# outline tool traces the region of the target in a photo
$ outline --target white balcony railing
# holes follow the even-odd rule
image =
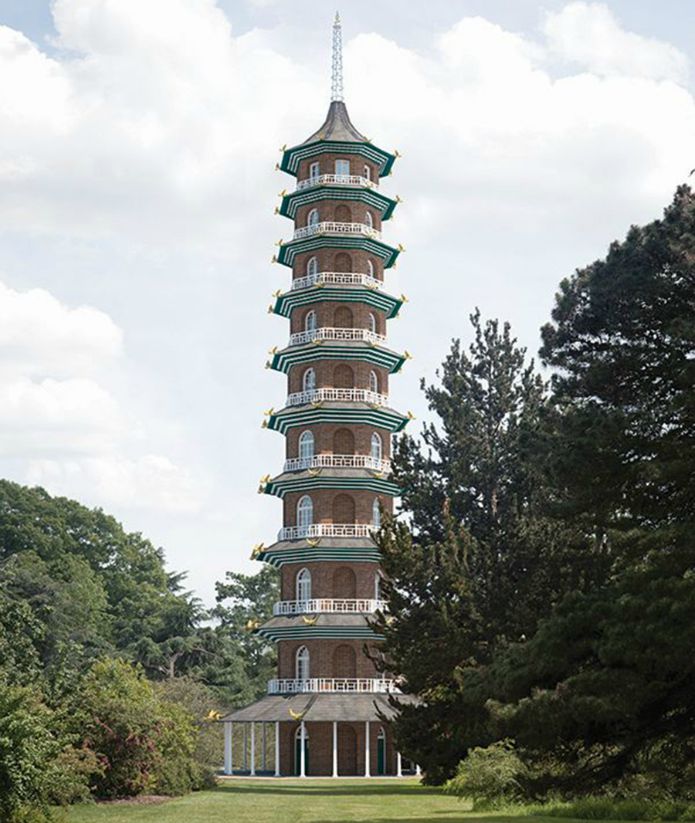
[[[314,402],[360,402],[382,406],[388,406],[388,395],[375,392],[370,390],[350,388],[333,388],[328,387],[293,393],[287,396],[286,406],[292,406],[303,405]]]
[[[327,524],[313,524],[306,526],[287,526],[280,529],[277,540],[291,540],[307,538],[336,537],[340,538],[363,537],[369,537],[376,527],[371,524]]]
[[[370,469],[378,472],[387,473],[391,472],[391,463],[389,459],[379,458],[368,455],[321,454],[305,457],[289,458],[284,462],[284,472],[300,471],[313,468],[361,468]]]
[[[386,611],[386,601],[375,599],[315,599],[283,601],[275,602],[273,609],[273,616],[287,616],[317,613],[337,613],[341,614],[364,613],[374,613],[378,611]]]
[[[335,185],[360,186],[372,188],[378,188],[378,183],[368,178],[357,175],[346,175],[325,174],[321,175],[315,175],[297,182],[297,190],[301,190],[319,185]]]
[[[311,342],[324,340],[339,341],[362,341],[372,343],[386,343],[386,336],[379,334],[368,329],[357,328],[327,327],[323,327],[295,333],[290,335],[288,346],[302,345]]]
[[[319,272],[314,274],[301,277],[292,281],[291,290],[298,290],[310,287],[316,285],[362,285],[374,289],[382,288],[383,282],[367,274],[352,272]]]
[[[268,694],[288,694],[322,692],[327,693],[396,693],[400,692],[395,680],[390,679],[374,678],[311,678],[302,680],[296,679],[275,679],[268,681]]]
[[[354,222],[345,222],[325,221],[314,224],[296,228],[292,239],[296,240],[320,234],[330,234],[363,235],[375,239],[380,239],[382,235],[380,231],[366,224]]]

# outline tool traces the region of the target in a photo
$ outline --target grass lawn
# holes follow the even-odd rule
[[[484,815],[467,811],[467,806],[456,799],[442,794],[440,790],[422,786],[415,780],[321,780],[245,780],[236,778],[221,781],[218,790],[197,793],[156,805],[87,805],[70,808],[67,823],[186,823],[341,823],[345,821],[361,821],[365,823],[383,823],[401,821],[415,821],[419,823],[447,823],[454,821],[501,823],[520,819],[500,814]],[[529,822],[546,820],[558,823],[557,819],[525,817]]]

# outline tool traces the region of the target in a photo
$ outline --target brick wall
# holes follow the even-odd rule
[[[355,723],[342,723],[338,724],[338,742],[339,746],[338,771],[340,776],[365,775],[365,724],[361,722]],[[307,776],[330,776],[332,772],[333,726],[331,722],[307,723],[305,727],[308,739]],[[392,775],[396,773],[396,757],[388,724],[371,721],[370,726],[370,770],[372,775],[377,775],[377,751],[379,730],[383,727],[385,735],[385,774]],[[298,764],[295,770],[295,741],[299,723],[287,722],[280,725],[281,775],[290,775],[298,773]]]
[[[377,495],[372,492],[366,491],[345,492],[344,490],[330,489],[315,489],[310,494],[313,504],[313,519],[314,523],[348,522],[349,521],[333,520],[335,499],[337,495],[346,495],[353,498],[355,509],[355,523],[368,524],[372,523],[372,510],[374,498],[378,497],[383,509],[389,513],[393,511],[393,503],[391,498],[384,495]],[[285,526],[296,525],[296,509],[299,498],[303,496],[303,493],[294,492],[287,495],[283,501],[283,522]]]

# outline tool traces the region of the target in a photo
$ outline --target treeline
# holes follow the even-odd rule
[[[43,490],[0,480],[0,820],[38,820],[53,805],[94,798],[121,797],[143,793],[178,794],[209,785],[221,758],[219,714],[262,695],[275,667],[274,649],[244,629],[250,613],[265,615],[276,598],[277,578],[270,568],[253,577],[231,573],[217,587],[217,606],[208,612],[184,587],[184,575],[166,572],[163,553],[139,534],[127,533],[114,518],[64,498],[51,497]]]
[[[427,780],[486,802],[606,792],[625,795],[695,799],[695,273],[695,198],[688,187],[681,187],[660,221],[631,229],[623,242],[612,243],[607,256],[562,281],[550,322],[542,329],[541,359],[552,375],[548,385],[505,326],[473,316],[474,341],[466,352],[456,340],[433,385],[423,386],[435,423],[424,427],[421,438],[400,437],[395,454],[396,477],[404,490],[401,507],[408,516],[385,524],[379,536],[391,613],[379,622],[386,639],[383,668],[402,674],[405,689],[419,696],[420,704],[403,708],[395,727],[399,746],[424,767]]]

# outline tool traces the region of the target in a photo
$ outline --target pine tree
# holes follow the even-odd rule
[[[391,613],[381,618],[380,627],[386,638],[383,667],[402,674],[405,690],[420,697],[420,705],[403,708],[395,728],[401,747],[425,767],[429,779],[436,782],[450,775],[469,747],[491,742],[487,708],[462,687],[460,670],[487,664],[497,647],[534,634],[538,621],[567,590],[584,587],[601,569],[601,564],[584,558],[574,563],[572,546],[587,543],[583,533],[546,515],[552,493],[547,479],[546,456],[554,423],[542,381],[511,334],[510,327],[491,320],[483,324],[477,312],[471,318],[475,336],[467,354],[456,340],[439,374],[440,385],[422,386],[437,421],[424,427],[421,441],[402,437],[395,450],[395,476],[403,489],[402,507],[407,523],[387,523],[379,537]]]

